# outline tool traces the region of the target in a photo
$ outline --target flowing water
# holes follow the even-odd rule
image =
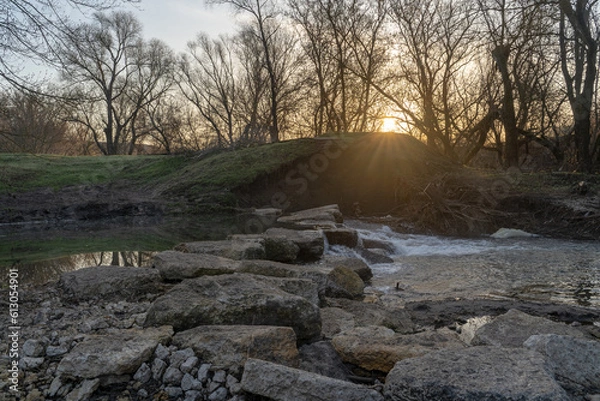
[[[542,238],[495,239],[491,238],[465,239],[399,234],[385,226],[352,222],[347,223],[357,229],[362,240],[387,249],[388,255],[392,257],[393,263],[371,265],[374,276],[366,291],[377,296],[392,294],[406,301],[436,299],[485,297],[492,298],[514,298],[546,302],[557,302],[596,307],[600,307],[600,243],[595,241],[572,241]],[[333,247],[327,252],[347,254],[353,251],[339,247]]]
[[[393,263],[371,265],[374,276],[366,292],[373,296],[394,298],[394,302],[476,297],[525,299],[543,302],[559,302],[600,308],[600,242],[584,241],[570,241],[541,238],[493,239],[489,238],[467,239],[400,234],[383,225],[368,224],[356,221],[347,221],[346,225],[357,229],[364,244],[385,248]],[[146,266],[155,252],[171,248],[178,242],[221,239],[232,233],[241,232],[240,223],[213,217],[189,221],[167,221],[157,226],[126,226],[70,231],[47,229],[31,231],[0,231],[0,251],[4,250],[4,259],[0,258],[0,272],[4,277],[9,268],[17,266],[23,283],[40,284],[59,278],[60,273],[89,266],[112,264],[135,266]],[[354,256],[355,252],[346,248],[333,246],[327,252]],[[35,255],[30,261],[25,258]]]

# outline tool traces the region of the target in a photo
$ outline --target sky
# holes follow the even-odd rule
[[[235,32],[235,17],[230,7],[226,5],[213,5],[207,6],[203,0],[141,0],[139,4],[126,6],[125,10],[131,10],[138,18],[143,25],[145,39],[157,38],[163,40],[177,52],[185,51],[187,42],[195,39],[196,35],[201,32],[207,33],[211,36]]]

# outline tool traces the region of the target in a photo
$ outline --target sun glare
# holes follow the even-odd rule
[[[380,130],[383,132],[394,132],[398,130],[397,123],[396,119],[391,117],[386,117],[382,119],[382,122]]]

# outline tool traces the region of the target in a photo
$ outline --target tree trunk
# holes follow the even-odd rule
[[[507,45],[498,45],[492,52],[492,56],[496,62],[496,64],[501,76],[503,87],[503,105],[501,113],[501,120],[503,124],[505,136],[504,153],[504,161],[505,167],[518,167],[519,163],[519,145],[518,141],[519,135],[519,130],[517,126],[516,112],[515,111],[512,84],[508,67],[508,60],[510,53],[510,47]]]

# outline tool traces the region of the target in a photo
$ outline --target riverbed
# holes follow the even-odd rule
[[[366,291],[367,296],[392,299],[395,304],[426,300],[486,298],[491,299],[517,299],[600,308],[600,242],[564,240],[539,237],[531,238],[496,239],[490,237],[472,238],[457,238],[397,233],[384,224],[375,224],[349,220],[344,224],[357,230],[361,241],[377,242],[383,246],[394,262],[381,264],[370,264],[374,275]],[[230,233],[240,232],[240,225],[230,220],[199,218],[195,221],[167,221],[157,225],[124,225],[83,230],[70,230],[51,228],[39,230],[19,230],[4,234],[3,241],[11,240],[14,245],[12,249],[25,246],[33,247],[38,254],[35,260],[21,260],[27,253],[27,249],[16,255],[13,262],[0,266],[0,270],[6,270],[17,263],[24,284],[38,285],[55,280],[64,272],[97,265],[109,265],[148,266],[155,252],[171,248],[178,242],[211,239],[223,239]],[[335,246],[328,249],[326,253],[356,256],[356,251]],[[90,252],[79,251],[89,246]],[[55,248],[44,248],[48,243]],[[86,246],[70,246],[74,243]]]
[[[365,292],[377,297],[392,295],[405,302],[424,300],[480,298],[504,299],[508,298],[544,302],[554,302],[591,307],[600,307],[600,243],[596,241],[578,241],[554,239],[539,237],[528,238],[496,239],[489,237],[471,239],[402,234],[395,232],[385,225],[367,224],[349,220],[346,224],[358,230],[361,239],[372,240],[384,244],[393,263],[371,265],[374,276]],[[352,251],[334,246],[329,253],[352,253]]]

